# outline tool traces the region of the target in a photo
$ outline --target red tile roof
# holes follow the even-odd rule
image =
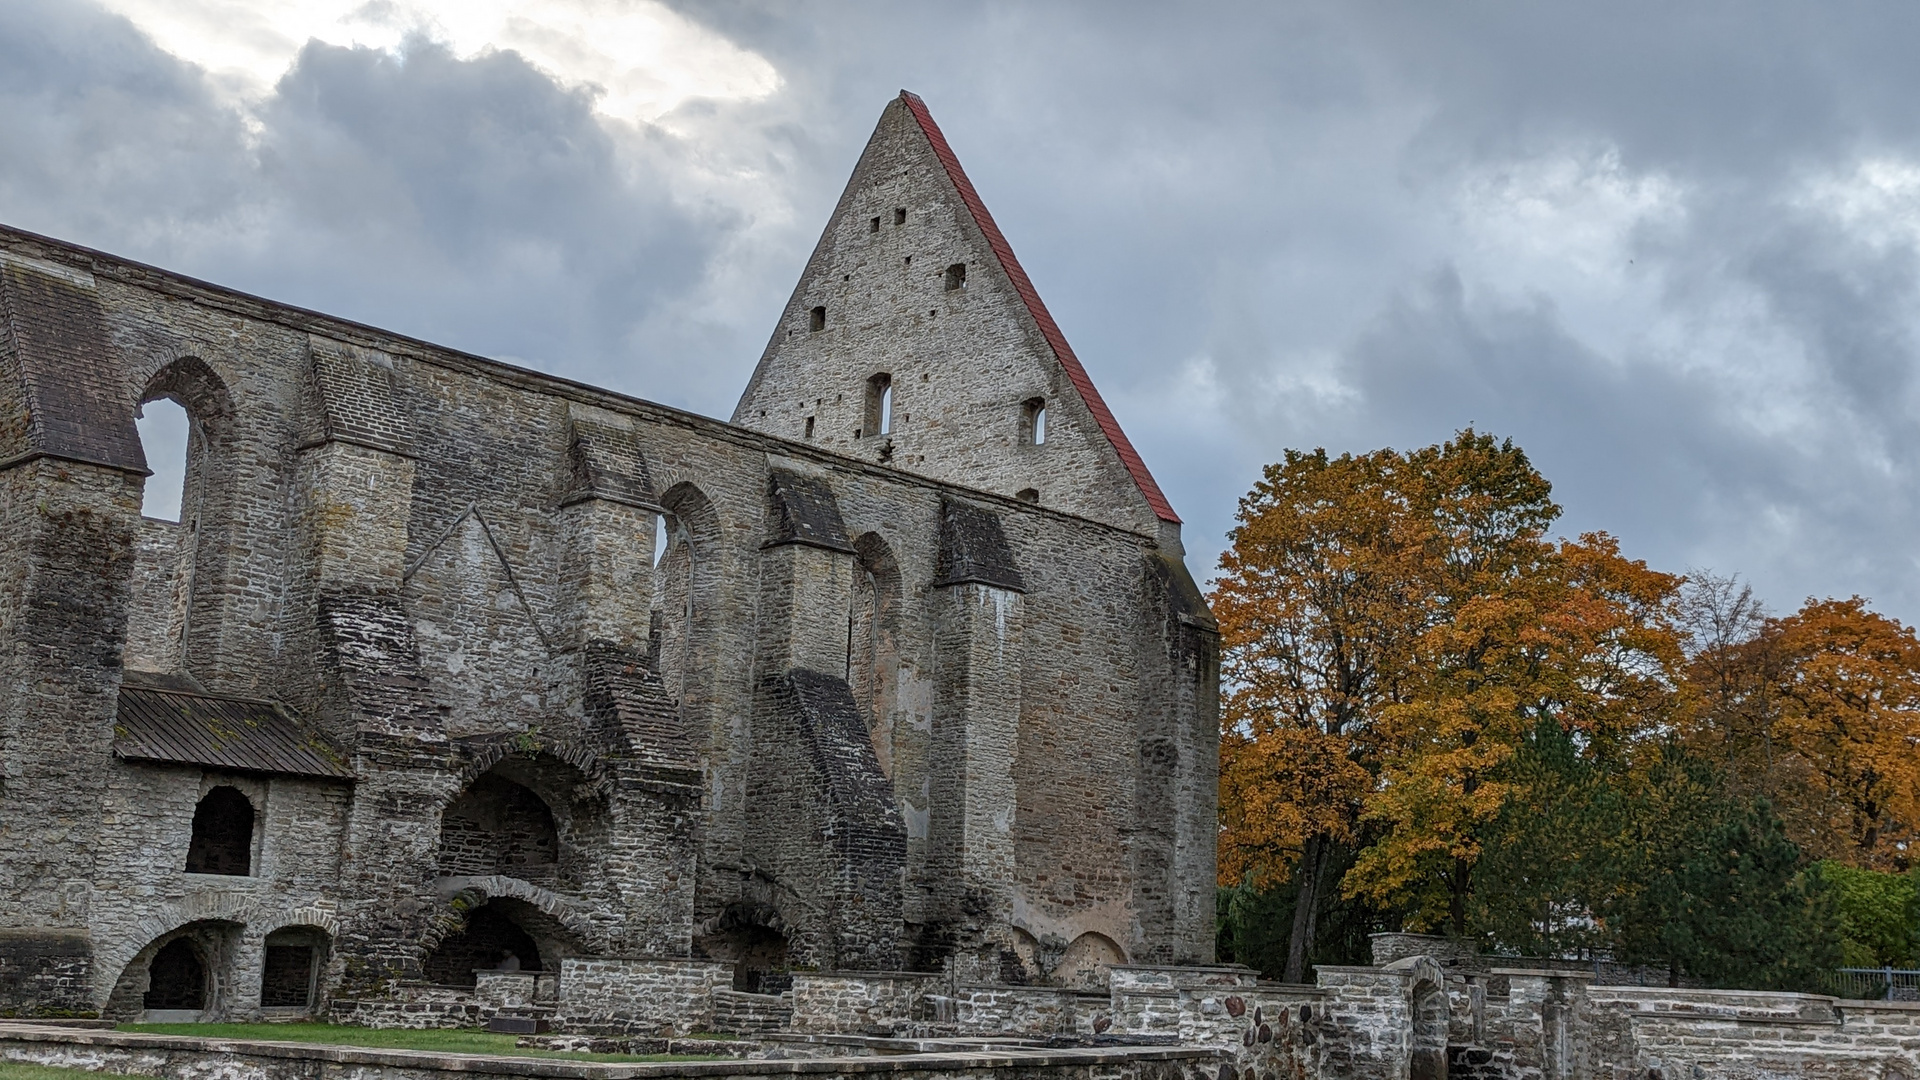
[[[975,189],[921,97],[903,89],[901,98],[919,125],[1016,290],[1075,387],[1156,515],[1162,520],[1179,524],[1179,519],[1146,466],[1114,418]]]

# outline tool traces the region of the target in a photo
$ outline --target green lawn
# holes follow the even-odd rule
[[[83,1071],[12,1063],[0,1062],[0,1080],[70,1080],[74,1077],[93,1075],[101,1075]]]
[[[116,1030],[215,1038],[308,1042],[374,1048],[618,1062],[712,1060],[708,1055],[637,1055],[570,1053],[516,1048],[516,1036],[471,1029],[408,1030],[380,1029],[321,1023],[191,1023],[187,1024],[123,1024]],[[38,1080],[37,1074],[23,1074],[18,1080]],[[0,1080],[17,1080],[7,1073],[0,1073]]]

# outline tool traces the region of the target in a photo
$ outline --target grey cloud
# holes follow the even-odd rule
[[[1914,382],[1920,249],[1860,237],[1806,198],[1810,183],[1876,156],[1920,162],[1919,73],[1907,56],[1920,14],[1901,6],[1392,3],[1071,4],[679,3],[681,11],[776,64],[783,88],[762,102],[692,102],[631,144],[593,117],[590,102],[505,53],[461,61],[422,41],[398,56],[310,45],[264,111],[257,143],[187,69],[85,4],[26,0],[0,7],[0,137],[35,152],[0,157],[0,217],[274,295],[725,416],[885,100],[903,85],[924,94],[1068,335],[1188,523],[1190,562],[1206,575],[1241,492],[1288,445],[1360,450],[1431,442],[1470,422],[1521,441],[1556,483],[1569,530],[1605,528],[1656,566],[1745,572],[1779,608],[1810,594],[1866,593],[1903,618],[1920,618],[1920,584],[1908,538],[1920,529],[1920,389]],[[1674,204],[1619,239],[1621,267],[1532,281],[1461,195],[1477,179],[1547,161],[1605,159],[1629,179],[1655,179]],[[736,178],[740,189],[700,188],[702,169]],[[1519,238],[1558,251],[1576,235]]]

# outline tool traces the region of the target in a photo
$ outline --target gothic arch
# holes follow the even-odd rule
[[[899,700],[900,656],[899,627],[903,603],[902,574],[890,547],[878,532],[866,532],[852,541],[857,556],[848,619],[847,681],[866,718],[880,766],[891,779],[894,773],[893,723]]]
[[[667,545],[655,569],[649,654],[667,692],[680,703],[682,718],[691,730],[704,735],[707,709],[712,693],[713,640],[721,588],[721,526],[715,506],[701,489],[687,480],[673,484],[659,498],[665,514]]]
[[[234,517],[237,425],[235,401],[225,381],[200,356],[184,355],[163,362],[142,385],[134,403],[136,408],[163,398],[180,404],[188,418],[188,432],[180,503],[177,562],[159,569],[163,578],[171,580],[177,599],[164,611],[135,611],[130,640],[149,642],[145,650],[155,655],[140,658],[161,668],[193,670],[212,666],[216,642],[210,632],[220,624],[216,611],[228,575]]]

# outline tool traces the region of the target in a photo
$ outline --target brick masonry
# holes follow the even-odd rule
[[[769,350],[731,425],[255,298],[40,236],[0,228],[0,716],[0,1013],[138,1015],[153,955],[181,939],[206,969],[203,1017],[258,1015],[268,934],[311,944],[319,972],[312,1008],[469,1018],[470,1001],[421,998],[437,948],[478,956],[465,928],[481,906],[523,931],[547,967],[639,955],[756,966],[753,978],[783,986],[784,971],[954,969],[967,983],[1084,988],[1117,963],[1208,961],[1212,952],[1217,664],[1213,625],[1183,564],[1175,522],[944,147],[905,99],[890,105],[796,297],[831,306],[826,335]],[[121,672],[131,669],[218,697],[270,702],[352,773],[333,779],[114,757]],[[132,419],[154,398],[177,400],[192,419],[180,522],[139,517],[146,462]],[[218,785],[244,793],[256,820],[246,875],[185,873],[196,805]],[[891,371],[896,450],[823,413],[811,440],[761,397],[863,400],[877,367]],[[1046,401],[1045,443],[1021,441],[1021,403]],[[874,199],[909,211],[892,233],[865,232]]]

